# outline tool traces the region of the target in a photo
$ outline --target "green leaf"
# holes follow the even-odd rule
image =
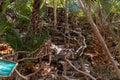
[[[14,1],[13,10],[23,15],[27,15],[26,16],[30,15],[30,14],[32,11],[32,4],[33,0],[16,0]]]
[[[63,7],[65,3],[65,0],[57,0],[57,7]],[[55,0],[49,0],[45,1],[47,2],[49,6],[53,7],[54,3],[53,5],[54,1]]]
[[[19,13],[18,20],[25,22],[29,22],[30,20],[28,17],[20,14]]]
[[[48,36],[48,32],[49,34],[48,30],[42,30],[41,35],[37,35],[31,38],[28,42],[29,46],[29,50],[32,51],[36,50],[38,48],[43,44],[45,40]]]
[[[10,4],[10,0],[4,0],[4,3],[2,7],[2,12],[5,13],[7,9],[9,4]]]
[[[11,29],[12,28],[12,24],[8,22],[5,16],[4,15],[0,15],[0,36],[2,34],[6,31]]]
[[[16,50],[22,50],[23,45],[22,42],[22,41],[18,34],[15,30],[12,30],[6,34],[5,37],[5,41],[11,45],[13,49],[14,48]]]

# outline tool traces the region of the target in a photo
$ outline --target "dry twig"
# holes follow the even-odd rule
[[[78,70],[67,58],[66,60],[70,65],[70,66],[78,72],[84,74],[84,75],[89,77],[94,80],[96,80],[96,78],[95,78],[91,75],[85,72]]]
[[[57,24],[57,0],[54,0],[54,30],[56,28]]]
[[[90,13],[90,12],[87,11],[84,5],[82,0],[77,0],[79,5],[83,11],[85,15],[87,18],[87,19],[91,26],[94,32],[101,43],[103,47],[103,48],[106,52],[108,56],[111,61],[113,66],[116,71],[116,73],[120,79],[120,71],[116,63],[113,58],[113,57],[110,52],[104,40],[97,27],[98,27],[94,22]]]
[[[28,77],[24,76],[21,74],[19,72],[16,68],[15,71],[19,77],[25,80],[28,80]]]

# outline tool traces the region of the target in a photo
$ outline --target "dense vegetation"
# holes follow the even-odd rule
[[[19,63],[11,77],[8,80],[53,80],[91,80],[89,79],[98,80],[120,80],[120,69],[119,71],[120,64],[120,6],[120,0],[0,0],[0,53],[2,58],[6,60],[11,60]]]

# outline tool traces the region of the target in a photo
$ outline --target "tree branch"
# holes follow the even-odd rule
[[[19,77],[25,80],[27,80],[29,79],[25,76],[24,76],[21,74],[19,72],[16,68],[15,71]]]
[[[57,0],[54,0],[54,28],[56,28],[57,24]]]
[[[120,20],[116,21],[112,21],[112,24],[120,24]]]
[[[66,60],[70,65],[70,66],[78,72],[83,74],[89,77],[94,80],[96,80],[96,78],[95,78],[91,75],[85,72],[78,70],[67,58]]]
[[[83,2],[81,0],[77,0],[79,5],[83,11],[85,15],[86,16],[88,21],[90,24],[94,32],[99,40],[103,47],[104,51],[106,51],[107,54],[109,58],[110,59],[113,66],[116,71],[116,73],[120,79],[120,71],[112,56],[104,40],[97,27],[98,27],[94,22],[92,18],[90,13],[88,12],[84,6]]]

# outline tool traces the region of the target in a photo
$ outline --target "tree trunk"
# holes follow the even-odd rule
[[[41,20],[39,15],[40,9],[39,10],[40,6],[41,0],[34,0],[33,7],[33,9],[31,17],[30,16],[32,28],[34,33],[37,33],[37,29],[41,26],[40,25]]]

